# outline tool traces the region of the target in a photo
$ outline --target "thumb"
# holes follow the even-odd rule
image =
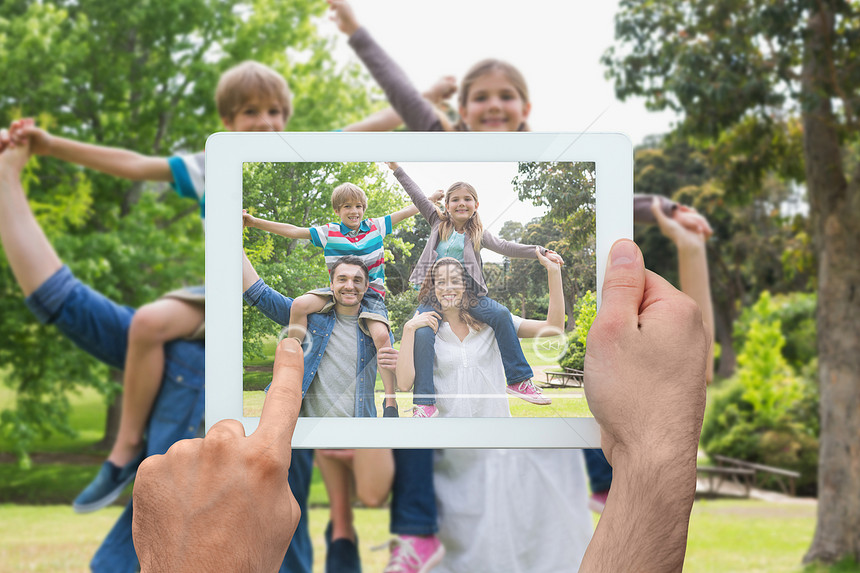
[[[629,239],[620,239],[613,244],[610,252],[608,265],[604,275],[602,294],[602,305],[596,320],[610,321],[613,325],[625,327],[638,325],[639,310],[644,296],[645,270],[642,255],[637,245]]]

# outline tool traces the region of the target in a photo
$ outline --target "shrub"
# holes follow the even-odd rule
[[[568,336],[567,349],[560,362],[561,367],[583,370],[587,335],[596,315],[596,296],[592,291],[588,291],[578,299],[574,306],[572,320],[574,321],[575,327]]]
[[[782,352],[786,342],[780,317],[783,312],[780,302],[774,301],[766,291],[754,306],[743,313],[745,329],[736,375],[710,392],[702,434],[702,447],[709,455],[719,454],[749,461],[782,467],[802,472],[798,487],[801,493],[810,494],[815,492],[817,480],[818,430],[819,426],[814,359],[797,373]]]

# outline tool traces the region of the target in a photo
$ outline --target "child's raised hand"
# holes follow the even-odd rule
[[[243,209],[242,213],[243,221],[243,227],[254,227],[255,217],[250,214],[247,210]]]
[[[426,91],[422,95],[429,101],[436,104],[446,100],[454,94],[457,90],[457,84],[454,76],[449,75],[442,77],[438,80]]]
[[[706,240],[712,235],[713,231],[706,218],[697,212],[694,208],[679,204],[673,215],[673,219],[679,223],[685,228],[691,231],[698,233],[703,234]]]
[[[335,22],[339,30],[348,36],[350,36],[358,30],[360,26],[350,5],[346,0],[327,0],[332,12],[330,19]]]
[[[441,201],[444,196],[444,191],[442,190],[437,190],[427,197],[431,202],[435,203]]]
[[[14,128],[10,130],[11,143],[15,146],[24,144],[25,140],[29,140],[30,152],[39,155],[45,155],[49,154],[53,138],[47,131],[36,126],[34,118],[24,118],[13,123]]]
[[[679,249],[689,245],[702,245],[707,239],[711,232],[710,227],[705,219],[689,207],[679,206],[673,217],[669,217],[661,210],[659,198],[654,197],[651,208],[662,234],[671,240]]]
[[[536,247],[535,250],[538,260],[543,266],[549,270],[554,270],[559,269],[564,263],[563,258],[557,253],[548,249],[545,254],[541,254],[541,247]]]
[[[386,164],[389,168],[390,170],[395,171],[399,166],[397,162],[386,162]]]
[[[21,119],[12,123],[9,130],[5,130],[0,131],[0,176],[7,172],[13,174],[14,177],[18,177],[29,159],[30,155],[30,148],[28,138],[17,138],[21,141],[16,144],[16,134],[21,128]]]

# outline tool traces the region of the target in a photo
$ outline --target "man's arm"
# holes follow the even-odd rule
[[[697,450],[705,404],[705,378],[708,341],[700,310],[693,300],[655,274],[645,270],[640,250],[630,240],[620,240],[613,246],[603,285],[602,306],[588,334],[585,362],[585,389],[588,403],[601,429],[601,446],[613,469],[613,482],[605,508],[580,569],[585,572],[644,571],[682,571],[689,520],[695,494]]]
[[[84,143],[50,134],[46,131],[36,126],[34,121],[28,118],[24,127],[20,131],[20,137],[30,139],[32,152],[41,155],[45,155],[76,164],[111,175],[135,181],[154,181],[173,182],[174,179],[167,158],[147,156],[129,150]]]
[[[311,239],[311,231],[309,228],[301,227],[286,223],[275,222],[255,217],[243,209],[243,223],[245,227],[257,228],[269,232],[285,237],[295,239]]]
[[[138,469],[133,496],[133,540],[143,573],[178,573],[202,571],[276,571],[281,564],[300,517],[300,509],[285,479],[291,463],[291,440],[300,408],[303,367],[302,349],[295,339],[285,339],[277,346],[272,383],[266,396],[258,428],[247,438],[240,422],[228,419],[214,425],[203,439],[178,441],[165,454],[148,457]]]

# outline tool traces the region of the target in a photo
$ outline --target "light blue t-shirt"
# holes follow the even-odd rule
[[[445,240],[440,239],[439,243],[437,244],[436,251],[438,258],[447,257],[452,257],[460,261],[464,261],[464,248],[465,234],[452,230],[450,236]]]

